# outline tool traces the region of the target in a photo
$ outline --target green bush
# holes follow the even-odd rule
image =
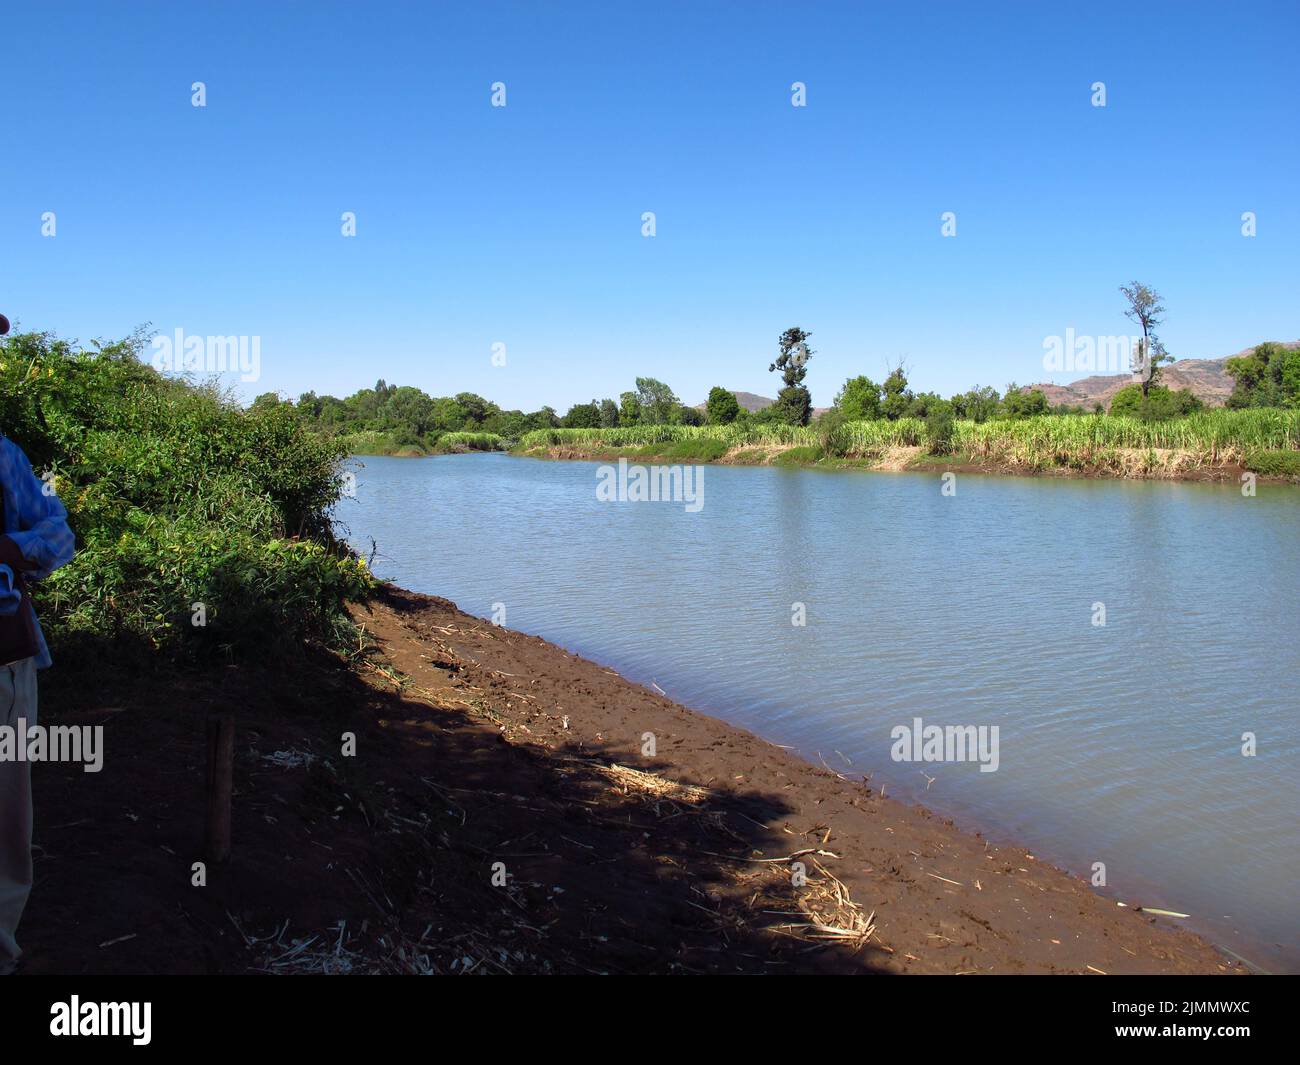
[[[819,437],[823,451],[828,455],[836,457],[843,457],[847,455],[852,443],[852,437],[849,427],[849,419],[840,406],[834,406],[824,413],[815,421],[814,428]]]
[[[1162,421],[1197,413],[1205,409],[1202,401],[1188,390],[1171,390],[1162,386],[1152,386],[1144,399],[1140,385],[1132,384],[1119,390],[1112,399],[1109,411],[1109,415],[1133,417],[1146,421]]]
[[[140,360],[144,336],[82,352],[46,334],[28,333],[0,341],[0,408],[8,435],[26,451],[38,471],[50,470],[79,545],[75,560],[36,586],[34,595],[54,645],[137,644],[170,651],[261,654],[336,636],[345,623],[344,602],[365,595],[374,583],[367,569],[334,536],[329,513],[342,494],[344,447],[308,429],[290,404],[261,403],[246,411],[216,389],[165,378]]]
[[[811,395],[807,388],[800,385],[782,388],[779,392],[776,401],[762,413],[768,414],[775,420],[790,426],[807,426],[810,420],[812,408]]]
[[[1226,372],[1235,379],[1235,387],[1227,402],[1229,408],[1276,407],[1300,409],[1300,350],[1274,342],[1266,342],[1258,345],[1247,354],[1226,360]]]
[[[722,425],[729,424],[735,421],[740,412],[740,407],[734,393],[720,386],[714,386],[710,391],[706,405],[708,423],[712,425]]]
[[[860,375],[848,379],[835,398],[833,409],[843,416],[845,421],[874,419],[881,417],[881,386],[865,376]]]
[[[716,438],[697,437],[697,438],[682,440],[672,445],[663,455],[670,460],[685,462],[712,462],[720,459],[729,451],[726,441]]]
[[[1260,474],[1288,477],[1300,477],[1300,451],[1262,450],[1252,452],[1248,455],[1245,464],[1246,468]]]
[[[931,405],[925,418],[925,430],[927,446],[930,453],[937,455],[945,455],[951,453],[955,429],[955,419],[951,405],[944,401]]]
[[[794,447],[777,454],[773,460],[773,465],[799,465],[815,463],[821,460],[826,455],[820,446],[804,446],[800,447]]]
[[[447,432],[437,438],[437,450],[448,452],[460,452],[473,450],[486,451],[506,450],[506,441],[496,434],[485,432]]]
[[[1008,387],[1002,402],[1002,414],[1009,419],[1031,418],[1047,414],[1049,407],[1045,394],[1039,389],[1023,390],[1013,384]]]

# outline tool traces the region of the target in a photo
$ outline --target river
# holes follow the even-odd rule
[[[661,689],[681,703],[740,725],[848,775],[871,774],[873,783],[1088,877],[1104,862],[1106,895],[1187,914],[1189,926],[1269,972],[1300,967],[1300,488],[1262,485],[1253,499],[1228,485],[960,475],[947,495],[937,474],[704,467],[703,504],[600,501],[598,464],[474,454],[421,459],[358,458],[356,494],[336,514],[357,547],[379,546],[375,572],[405,587],[450,598],[466,611],[533,633]],[[997,728],[997,762],[896,761],[900,732],[918,719],[929,725]],[[1255,755],[1242,754],[1246,733],[1254,735]]]

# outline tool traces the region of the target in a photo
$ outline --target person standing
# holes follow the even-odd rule
[[[18,730],[23,718],[28,729],[37,725],[37,670],[50,666],[52,660],[28,593],[27,582],[43,578],[72,559],[75,544],[64,507],[47,483],[36,476],[23,449],[6,437],[0,435],[0,724]],[[13,972],[21,952],[14,936],[33,884],[31,844],[33,823],[30,762],[0,758],[0,975]]]

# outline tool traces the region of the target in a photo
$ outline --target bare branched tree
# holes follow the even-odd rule
[[[1134,372],[1140,374],[1143,399],[1147,398],[1150,387],[1158,381],[1161,363],[1170,359],[1155,332],[1155,327],[1162,323],[1165,310],[1158,292],[1141,282],[1135,281],[1119,289],[1129,303],[1124,315],[1142,326],[1143,336],[1138,356],[1135,360]]]

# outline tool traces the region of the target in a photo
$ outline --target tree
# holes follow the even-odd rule
[[[1140,385],[1132,384],[1119,390],[1112,398],[1109,414],[1113,416],[1130,416],[1149,421],[1165,420],[1197,412],[1203,409],[1203,402],[1191,392],[1186,390],[1171,390],[1162,386],[1152,387],[1144,397]]]
[[[559,420],[554,409],[548,406],[544,406],[539,410],[527,415],[527,421],[528,429],[559,428]]]
[[[833,406],[847,420],[874,420],[881,417],[881,387],[864,375],[847,379],[835,398]]]
[[[493,432],[509,440],[518,440],[522,434],[532,428],[523,412],[516,410],[498,412],[483,422],[482,431]]]
[[[778,342],[778,357],[769,367],[769,372],[780,370],[785,387],[780,390],[774,407],[780,419],[790,424],[807,425],[810,419],[812,406],[810,392],[801,384],[807,372],[807,362],[814,354],[807,344],[810,333],[798,327],[791,327],[782,334]]]
[[[1157,291],[1142,283],[1134,281],[1127,286],[1121,286],[1120,290],[1129,304],[1124,315],[1142,326],[1143,337],[1135,371],[1141,374],[1141,386],[1143,398],[1148,396],[1151,386],[1156,383],[1159,377],[1161,363],[1171,361],[1154,330],[1163,320],[1162,316],[1166,310]]]
[[[435,425],[435,401],[421,390],[412,386],[390,387],[383,409],[383,418],[388,427],[398,430],[404,430],[415,438],[423,438]],[[438,427],[453,430],[462,428],[465,420],[463,413],[458,417],[453,416],[451,423]],[[448,401],[461,411],[463,411],[455,401]]]
[[[1010,418],[1029,417],[1048,413],[1049,405],[1045,395],[1040,389],[1025,390],[1013,382],[1008,385],[1002,402],[1004,414]]]
[[[677,413],[676,424],[691,426],[701,426],[705,424],[706,420],[705,414],[693,407],[680,404]]]
[[[922,419],[928,418],[929,414],[935,409],[946,408],[951,416],[951,405],[935,392],[914,394],[907,408],[907,416]]]
[[[600,424],[602,428],[612,428],[617,427],[620,423],[618,405],[611,399],[606,398],[600,402]]]
[[[273,392],[266,392],[255,397],[250,409],[256,410],[277,407],[282,401],[279,395]],[[315,417],[318,410],[315,393],[305,393],[298,401],[298,411],[308,418]],[[303,406],[306,399],[306,407]]]
[[[637,393],[629,391],[621,394],[620,398],[619,421],[620,426],[633,426],[642,423],[642,412],[640,400]]]
[[[963,394],[955,396],[951,400],[955,417],[971,420],[978,424],[986,421],[997,413],[1001,398],[997,390],[989,386],[976,386]]]
[[[432,401],[432,427],[444,432],[465,430],[468,418],[468,412],[458,401],[450,397],[440,397]]]
[[[673,423],[681,403],[668,385],[656,379],[647,377],[637,377],[635,381],[641,414],[641,423],[659,425]]]
[[[491,402],[476,394],[465,392],[455,395],[455,401],[464,408],[468,419],[479,425],[491,415],[499,412],[499,408]]]
[[[720,386],[715,386],[710,391],[706,405],[706,410],[709,424],[714,425],[729,424],[735,420],[739,413],[740,407],[734,393]]]
[[[881,407],[883,416],[890,420],[896,420],[906,415],[911,403],[913,396],[907,385],[907,380],[904,365],[900,361],[887,377],[882,387],[884,395]]]
[[[594,400],[590,403],[573,405],[560,421],[563,428],[599,428],[601,422],[599,406]]]
[[[806,374],[806,363],[813,353],[806,343],[812,334],[797,327],[791,327],[784,332],[779,339],[779,355],[769,368],[769,373],[780,369],[785,387],[794,387],[801,384]]]
[[[361,389],[345,400],[349,410],[352,420],[364,423],[378,417],[382,401],[378,392],[374,389]],[[384,384],[381,380],[378,385],[383,388]],[[388,394],[385,387],[384,396]]]
[[[785,424],[805,426],[810,422],[812,409],[811,396],[807,388],[800,386],[788,386],[780,390],[776,401],[769,409],[773,414],[774,419]]]
[[[1281,355],[1278,360],[1279,374],[1283,405],[1293,408],[1300,408],[1300,351],[1292,350]]]
[[[1247,354],[1227,360],[1226,371],[1235,381],[1234,389],[1228,400],[1228,406],[1235,408],[1254,407],[1300,407],[1300,350],[1287,348],[1275,342],[1266,342],[1258,345]]]

